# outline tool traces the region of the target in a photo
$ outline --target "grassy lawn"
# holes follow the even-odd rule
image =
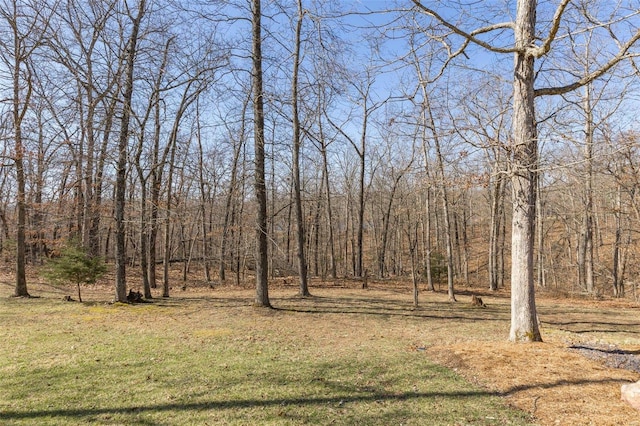
[[[464,425],[530,424],[530,415],[507,406],[505,400],[462,379],[458,374],[431,361],[425,348],[437,344],[436,337],[458,322],[454,311],[439,314],[448,321],[430,316],[439,309],[453,309],[439,303],[427,304],[418,311],[411,311],[409,301],[378,300],[379,294],[369,300],[338,289],[315,289],[316,297],[304,300],[291,297],[292,290],[275,292],[272,300],[277,309],[268,310],[251,307],[252,291],[218,289],[207,294],[181,293],[171,298],[130,306],[93,301],[82,304],[63,302],[56,295],[30,300],[0,297],[0,424],[113,424],[142,425],[213,424]],[[461,306],[454,309],[472,312],[469,308]]]

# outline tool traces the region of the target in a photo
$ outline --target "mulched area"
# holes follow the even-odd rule
[[[573,345],[568,348],[592,360],[598,361],[611,368],[618,368],[640,373],[640,351],[631,351],[621,349],[614,345]]]

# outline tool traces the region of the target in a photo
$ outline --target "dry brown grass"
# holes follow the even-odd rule
[[[506,341],[507,321],[501,326],[505,332],[490,336],[485,335],[479,326],[478,335],[462,337],[454,331],[455,337],[442,336],[443,344],[430,347],[428,353],[434,360],[453,369],[471,381],[501,394],[515,406],[533,414],[540,425],[640,425],[640,414],[620,400],[620,385],[640,379],[639,373],[604,366],[601,362],[591,360],[568,348],[577,344],[609,344],[633,353],[640,349],[640,310],[637,304],[618,300],[594,301],[595,300],[547,298],[543,293],[537,298],[544,342],[531,344],[514,344]],[[485,294],[482,300],[502,312],[508,312],[508,295],[490,296]]]
[[[425,317],[424,332],[430,341],[439,343],[429,345],[427,352],[432,359],[454,370],[472,382],[502,395],[513,405],[532,414],[539,425],[640,425],[640,414],[620,399],[620,386],[625,383],[640,380],[639,374],[621,369],[610,368],[570,350],[570,346],[578,344],[610,344],[628,351],[640,351],[640,308],[637,303],[624,300],[602,300],[548,297],[543,293],[537,297],[544,342],[531,344],[514,344],[506,341],[509,324],[509,296],[505,291],[494,294],[466,289],[458,298],[459,304],[453,305],[447,303],[445,294],[421,293],[422,307],[412,313]],[[371,284],[369,292],[342,292],[358,299],[372,293],[379,297],[380,311],[385,313],[384,301],[408,303],[410,295],[407,283],[378,282]],[[471,293],[481,295],[488,308],[475,308],[470,305]]]
[[[391,332],[405,341],[407,350],[420,350],[433,360],[456,371],[470,381],[505,398],[510,404],[532,414],[539,425],[640,425],[640,414],[620,400],[620,385],[640,379],[638,373],[606,367],[598,361],[590,360],[568,348],[575,344],[612,344],[629,351],[640,351],[640,307],[631,301],[568,299],[539,295],[538,303],[544,343],[526,344],[513,344],[506,341],[509,325],[509,300],[506,291],[493,294],[467,289],[458,295],[458,304],[447,303],[445,293],[420,293],[421,306],[415,309],[411,306],[410,283],[370,280],[368,289],[362,290],[358,282],[343,280],[322,283],[314,281],[311,288],[314,298],[302,299],[296,296],[295,279],[273,281],[271,295],[275,310],[243,319],[254,322],[255,328],[270,327],[298,338],[302,345],[306,341],[339,338],[346,342],[345,351],[361,345],[364,349]],[[250,306],[253,299],[252,287],[217,286],[210,288],[199,281],[189,281],[184,291],[181,282],[172,289],[174,299],[195,300],[194,311],[207,306],[213,310],[217,306]],[[331,319],[312,324],[312,329],[282,324],[278,313],[283,311],[304,314],[321,313]],[[82,290],[86,301],[104,301],[110,298],[111,290],[108,283]],[[471,307],[471,294],[481,294],[487,308]],[[63,295],[64,288],[41,287],[40,292],[57,297]],[[204,327],[195,331],[204,335],[210,331]],[[388,327],[380,328],[381,318]],[[354,317],[360,321],[360,326],[354,324]]]
[[[638,379],[638,375],[624,370],[607,368],[576,353],[569,352],[564,345],[550,339],[549,343],[525,344],[514,344],[503,342],[466,342],[432,348],[429,352],[433,359],[456,370],[466,378],[503,395],[514,405],[533,414],[539,425],[640,425],[640,415],[619,399],[621,384]]]

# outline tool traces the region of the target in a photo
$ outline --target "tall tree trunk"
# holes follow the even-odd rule
[[[494,169],[493,184],[490,188],[490,197],[491,203],[490,216],[489,259],[488,267],[489,271],[489,289],[493,291],[497,291],[500,285],[499,276],[500,236],[500,232],[502,228],[502,220],[503,198],[504,192],[503,188],[504,184],[504,179],[500,173],[497,158]]]
[[[419,304],[419,293],[417,276],[416,265],[416,249],[418,241],[418,224],[416,223],[412,230],[412,225],[409,217],[408,216],[407,231],[407,237],[409,248],[410,256],[411,272],[412,280],[413,300],[413,304],[414,308],[417,308]]]
[[[545,226],[542,194],[541,189],[541,177],[539,177],[538,184],[538,194],[536,198],[536,204],[537,202],[536,211],[537,221],[536,225],[537,243],[538,250],[537,251],[537,285],[540,287],[546,287],[546,275],[545,270],[546,266],[545,261],[545,250],[543,250],[544,244],[544,226]]]
[[[329,247],[329,272],[332,279],[337,279],[337,271],[333,222],[333,216],[331,200],[331,190],[329,174],[329,168],[327,152],[328,143],[325,139],[324,129],[322,115],[318,113],[318,139],[320,151],[322,158],[322,177],[324,184],[320,186],[323,187],[325,192],[326,200],[325,204],[327,225],[328,239],[327,243]],[[318,109],[319,111],[323,110],[323,99],[318,96]]]
[[[197,100],[202,87],[196,89],[192,92],[191,87],[198,83],[196,79],[190,79],[185,86],[179,106],[177,110],[169,137],[167,146],[170,148],[167,187],[167,200],[164,235],[163,279],[163,290],[162,297],[169,297],[170,284],[169,281],[169,268],[171,257],[171,221],[173,197],[173,180],[175,165],[175,161],[180,124],[185,113],[190,104]],[[184,182],[183,175],[180,182]],[[184,168],[182,168],[182,173],[184,173]]]
[[[285,246],[285,259],[287,267],[291,264],[291,238],[293,223],[292,217],[294,201],[294,186],[293,184],[288,187],[289,190],[287,207],[286,230],[286,234],[283,236],[284,240],[283,242]],[[275,164],[272,163],[272,188],[271,197],[272,211],[275,209],[274,206],[276,198],[275,181]],[[271,231],[274,232],[274,221],[272,221],[272,226]],[[272,248],[276,249],[275,242]]]
[[[243,166],[241,178],[239,179],[240,187],[240,191],[237,198],[239,203],[239,207],[235,202],[232,211],[232,219],[231,223],[235,223],[236,225],[232,232],[232,235],[234,243],[232,268],[235,272],[235,283],[238,287],[242,282],[244,275],[244,270],[246,266],[246,250],[243,248],[241,249],[244,238],[244,220],[245,202],[247,191],[247,166],[245,163],[247,157],[245,149],[243,148],[242,163]]]
[[[102,203],[103,183],[104,172],[106,165],[110,138],[113,127],[113,121],[115,114],[118,97],[113,95],[112,98],[106,109],[106,115],[100,151],[97,161],[95,177],[94,199],[94,208],[92,214],[90,236],[90,240],[95,242],[98,247],[96,251],[99,255],[100,251],[99,245],[100,243],[99,234],[100,236],[101,213],[99,207]],[[103,256],[106,258],[108,254],[106,248]]]
[[[324,187],[326,194],[326,210],[327,218],[328,240],[330,255],[330,274],[331,278],[336,279],[337,277],[337,270],[334,239],[333,220],[333,216],[331,200],[331,194],[328,163],[326,145],[323,140],[322,150]]]
[[[162,116],[161,111],[161,86],[169,57],[170,47],[173,42],[174,38],[170,37],[165,44],[161,66],[154,84],[153,101],[152,99],[154,122],[151,178],[151,201],[149,223],[149,243],[148,247],[149,267],[148,277],[151,288],[157,288],[157,243],[159,228],[159,207],[161,192],[162,179],[164,168],[170,149],[170,145],[168,142],[160,154],[160,148]]]
[[[515,37],[516,43],[513,103],[513,137],[512,190],[513,205],[512,224],[511,316],[511,326],[509,338],[512,341],[542,341],[538,324],[535,300],[534,273],[534,244],[536,211],[538,148],[534,101],[534,88],[535,74],[533,53],[527,48],[535,43],[536,0],[518,0],[517,5],[515,27]]]
[[[82,241],[84,200],[83,179],[84,152],[85,148],[84,135],[82,135],[74,154],[75,166],[75,177],[73,185],[74,191],[74,218],[72,223],[70,223],[70,238],[77,240]],[[80,127],[85,128],[81,118]]]
[[[347,197],[345,208],[346,209],[345,214],[347,226],[345,230],[345,260],[349,260],[351,264],[351,269],[354,276],[356,276],[356,247],[354,230],[355,228],[353,210],[353,201],[351,191],[350,191]],[[349,252],[349,243],[351,249]]]
[[[47,147],[45,143],[44,123],[43,118],[42,109],[39,108],[37,112],[37,126],[38,130],[37,137],[37,152],[36,167],[34,171],[34,182],[32,225],[33,229],[32,234],[31,251],[32,263],[38,262],[42,263],[43,257],[46,253],[47,249],[45,242],[43,203],[43,195],[45,179],[45,157],[47,154]]]
[[[263,86],[262,51],[261,0],[252,0],[252,32],[253,46],[252,59],[253,67],[252,71],[254,118],[254,132],[255,192],[257,212],[256,223],[256,250],[255,261],[256,283],[256,294],[255,305],[263,307],[271,307],[268,290],[268,246],[267,223],[267,204],[265,174],[265,135]]]
[[[427,289],[430,291],[435,292],[435,290],[432,273],[432,263],[431,222],[431,191],[430,186],[427,186],[425,193],[425,197],[424,221],[423,225],[424,229],[424,244],[425,256],[424,260],[425,264],[425,271],[427,282]],[[428,169],[428,163],[426,147],[423,149],[425,157],[425,169]]]
[[[199,103],[196,108],[196,135],[198,146],[198,180],[200,195],[200,224],[202,236],[201,242],[202,244],[202,253],[204,266],[205,280],[208,284],[211,281],[210,248],[207,223],[207,202],[210,196],[207,192],[206,183],[204,173],[204,152],[202,140]]]
[[[157,174],[152,174],[151,193],[151,201],[149,223],[149,237],[148,252],[149,266],[148,277],[151,288],[157,288],[157,275],[156,271],[157,257],[157,244],[159,212],[160,188],[160,181]]]
[[[137,171],[140,189],[140,198],[139,202],[140,208],[140,214],[139,223],[140,227],[139,236],[139,247],[138,251],[140,256],[140,271],[142,279],[144,295],[145,299],[151,299],[152,295],[151,290],[148,273],[149,269],[148,260],[148,231],[147,208],[147,191],[148,175],[145,177],[144,168],[141,162],[141,158],[144,144],[144,134],[145,120],[143,120],[139,137],[138,145],[135,156],[135,166]]]
[[[235,206],[233,203],[235,197],[237,197],[237,177],[239,161],[243,146],[244,146],[244,124],[241,133],[241,134],[236,146],[234,146],[234,154],[231,169],[231,175],[229,183],[229,188],[226,196],[224,220],[220,245],[220,253],[219,278],[220,282],[225,282],[226,278],[227,244],[229,239],[229,230],[230,226],[233,222],[233,213]],[[245,111],[243,107],[242,123],[244,123]]]
[[[311,296],[308,287],[308,277],[307,264],[305,252],[305,230],[301,195],[300,168],[301,133],[298,106],[298,82],[301,42],[301,35],[302,25],[305,13],[302,7],[302,1],[298,0],[298,16],[296,26],[294,54],[293,56],[292,91],[293,152],[293,176],[295,209],[295,213],[297,229],[296,234],[299,283],[299,295],[304,297]]]
[[[383,213],[383,226],[380,247],[378,257],[378,274],[380,278],[384,278],[386,271],[386,253],[388,242],[389,229],[391,218],[391,212],[396,192],[400,182],[405,173],[412,165],[412,159],[406,168],[398,173],[394,180],[389,196],[389,200]]]
[[[447,260],[447,283],[448,297],[449,301],[454,302],[456,301],[454,290],[454,274],[453,253],[452,230],[450,219],[451,218],[450,213],[448,196],[448,192],[444,181],[445,177],[444,172],[443,158],[440,149],[440,144],[437,137],[435,142],[440,172],[441,186],[440,190],[442,197],[443,216],[444,222],[445,243]]]
[[[462,272],[464,279],[465,285],[468,286],[470,285],[469,274],[469,245],[468,232],[469,212],[466,192],[461,199],[464,203],[462,215],[461,231],[462,237]]]
[[[313,276],[322,276],[323,281],[326,275],[326,252],[323,252],[322,261],[322,269],[320,266],[320,249],[321,221],[323,204],[324,184],[324,176],[321,176],[320,181],[320,186],[316,186],[316,192],[317,196],[313,221],[312,239],[313,243]],[[323,272],[320,272],[321,268]]]
[[[25,116],[30,107],[33,88],[33,75],[31,63],[31,55],[40,43],[39,32],[44,32],[49,23],[41,14],[43,10],[37,10],[34,4],[24,5],[18,0],[2,3],[8,10],[2,10],[0,16],[5,34],[10,34],[9,39],[2,44],[9,50],[2,52],[3,68],[8,69],[11,79],[11,87],[12,93],[10,114],[13,128],[14,158],[16,177],[16,202],[17,216],[16,239],[16,268],[14,296],[19,297],[29,297],[26,275],[26,237],[27,215],[27,189],[25,171],[25,149],[23,137],[23,124]],[[22,26],[27,19],[27,25]]]
[[[435,124],[430,114],[428,103],[427,79],[422,68],[422,63],[418,57],[415,49],[412,49],[413,58],[413,62],[419,82],[419,87],[423,97],[423,103],[420,107],[420,134],[426,185],[425,191],[423,229],[425,273],[427,281],[427,287],[429,291],[435,291],[432,270],[432,266],[431,201],[431,181],[432,177],[429,156],[429,141],[427,133],[430,129],[435,136]]]
[[[364,198],[365,186],[365,136],[365,131],[363,128],[363,134],[361,140],[361,149],[359,153],[360,160],[360,164],[358,182],[358,199],[357,222],[355,269],[355,277],[363,277],[363,244],[364,222],[364,218],[365,202]],[[366,129],[366,123],[362,126]]]
[[[144,125],[142,125],[143,132],[141,130],[135,157],[135,166],[137,171],[140,188],[140,215],[139,222],[140,226],[139,239],[140,269],[143,285],[144,297],[151,300],[152,296],[148,274],[148,254],[147,245],[148,241],[147,203],[147,178],[145,176],[141,161],[141,157],[144,143]]]
[[[26,96],[22,99],[20,77],[22,70],[22,65],[20,41],[16,23],[14,30],[14,41],[15,45],[14,58],[15,60],[13,72],[13,111],[12,109],[15,147],[15,163],[17,187],[17,213],[18,219],[17,224],[16,247],[16,283],[14,292],[14,296],[19,297],[29,297],[26,278],[26,187],[24,167],[24,150],[22,134],[22,122],[30,101],[32,87],[31,76],[27,76],[27,91]]]
[[[94,182],[93,178],[94,170],[95,143],[94,124],[95,101],[93,95],[93,87],[88,87],[86,92],[87,96],[87,115],[85,120],[86,150],[84,154],[85,160],[83,182],[83,189],[82,236],[82,242],[84,249],[88,249],[91,255],[97,255],[99,249],[95,240],[92,240],[91,229],[91,220],[93,216],[94,204]],[[92,68],[89,60],[88,73],[88,77],[92,80],[93,78],[91,70]]]
[[[584,178],[583,220],[581,226],[578,258],[579,284],[582,289],[591,295],[594,293],[594,269],[593,220],[593,137],[594,133],[593,124],[593,112],[591,104],[591,85],[584,85],[585,94],[584,98],[585,126],[584,161],[585,165]]]
[[[615,297],[620,298],[624,296],[624,280],[621,263],[622,229],[622,219],[621,221],[622,213],[622,186],[620,182],[617,182],[616,193],[616,208],[614,209],[615,215],[615,238],[613,248],[612,270],[613,280],[613,291]]]
[[[140,24],[145,12],[145,0],[139,0],[136,17],[131,16],[132,22],[131,34],[126,46],[126,68],[123,99],[123,107],[118,147],[118,156],[115,195],[116,243],[116,268],[115,301],[127,303],[126,282],[126,241],[125,218],[125,203],[127,156],[129,136],[129,128],[133,93],[135,60]]]
[[[440,138],[437,132],[427,89],[423,83],[422,90],[424,99],[424,103],[423,107],[426,111],[427,127],[431,130],[436,152],[436,159],[438,170],[440,191],[442,198],[443,217],[444,223],[445,243],[447,266],[447,281],[448,299],[452,302],[456,301],[454,290],[454,272],[452,230],[449,197],[445,180],[444,159],[441,150]]]
[[[147,248],[148,239],[146,213],[147,192],[146,185],[146,181],[141,182],[140,209],[140,228],[141,226],[139,238],[140,248],[139,250],[140,254],[140,268],[143,284],[144,297],[151,300],[152,296],[148,273],[148,246]]]
[[[167,198],[166,215],[164,223],[163,266],[163,286],[162,297],[166,298],[170,296],[170,282],[169,269],[171,258],[171,236],[172,232],[171,225],[171,220],[173,197],[173,175],[175,164],[175,156],[177,144],[177,134],[175,139],[172,134],[169,143],[171,147],[170,152],[167,185]]]

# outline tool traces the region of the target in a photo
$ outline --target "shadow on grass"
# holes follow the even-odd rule
[[[552,319],[546,319],[544,322],[561,330],[568,331],[579,334],[592,332],[613,333],[617,333],[640,334],[640,323],[628,322],[621,321],[619,322],[586,321],[559,321]]]
[[[282,398],[259,400],[208,401],[185,403],[172,403],[142,406],[133,406],[117,408],[90,408],[13,411],[0,410],[0,420],[11,421],[45,418],[80,418],[101,415],[127,415],[131,414],[171,412],[261,408],[283,406],[330,406],[339,407],[348,404],[379,402],[400,402],[418,399],[429,399],[442,398],[465,399],[492,397],[504,397],[533,388],[542,388],[546,389],[565,386],[576,386],[601,383],[622,383],[626,381],[615,379],[585,380],[572,381],[562,380],[545,384],[534,384],[517,386],[502,392],[493,392],[485,390],[458,391],[446,392],[413,392],[399,393],[377,392],[354,396],[342,396],[303,398]]]
[[[594,379],[572,380],[559,380],[554,382],[538,384],[528,384],[515,386],[503,392],[497,393],[495,394],[502,397],[506,397],[516,393],[532,389],[548,389],[566,386],[577,386],[608,383],[611,384],[617,384],[628,383],[631,381],[611,378],[613,379]]]
[[[391,401],[401,402],[413,399],[430,398],[468,398],[496,396],[496,393],[481,390],[477,391],[418,393],[417,392],[399,393],[375,393],[366,395],[326,397],[255,400],[215,401],[208,401],[188,403],[173,403],[143,406],[134,406],[118,408],[98,408],[60,409],[25,411],[0,411],[0,420],[34,419],[48,417],[83,417],[108,414],[127,414],[151,412],[239,409],[262,407],[287,406],[318,406],[325,405],[342,406],[346,404]]]
[[[618,333],[631,334],[639,334],[640,336],[640,331],[631,331],[627,329],[601,329],[593,326],[599,326],[599,323],[588,323],[585,325],[591,325],[592,327],[587,328],[578,330],[569,328],[564,328],[558,327],[559,330],[566,331],[577,334],[596,333],[594,332],[601,333],[614,334]],[[624,326],[627,324],[614,324],[613,325]]]
[[[201,297],[193,297],[176,296],[168,298],[156,297],[147,301],[157,307],[176,308],[184,309],[185,303],[194,305],[207,303],[207,307],[234,308],[235,307],[246,307],[251,305],[253,299],[248,297],[213,297],[209,296]]]
[[[472,307],[468,303],[430,302],[423,303],[416,309],[411,303],[370,298],[331,298],[314,296],[313,298],[304,299],[300,304],[301,299],[282,299],[286,302],[272,308],[277,311],[313,314],[344,314],[363,315],[381,317],[398,317],[424,319],[439,319],[473,321],[507,321],[509,313],[506,306],[496,305],[485,309]]]

